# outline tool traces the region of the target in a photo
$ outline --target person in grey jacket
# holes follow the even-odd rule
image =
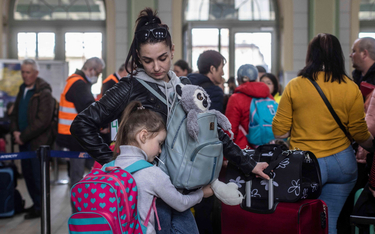
[[[143,108],[142,104],[138,101],[132,101],[127,106],[121,118],[120,125],[118,130],[114,152],[120,152],[114,154],[116,158],[115,165],[124,169],[125,168],[140,160],[145,160],[152,163],[157,155],[161,154],[161,147],[166,137],[166,128],[162,117],[157,113],[151,110]],[[201,201],[203,197],[208,197],[213,195],[213,191],[209,185],[185,195],[178,192],[167,175],[158,166],[152,166],[133,173],[133,177],[136,182],[138,190],[138,210],[141,219],[141,223],[144,224],[148,213],[153,203],[154,197],[159,197],[170,206],[180,212],[183,212]],[[154,210],[151,209],[150,221],[147,225],[147,234],[154,233],[156,227],[154,217]],[[171,232],[179,232],[181,225],[190,226],[190,222],[184,222],[173,225]],[[182,227],[185,229],[191,227]]]

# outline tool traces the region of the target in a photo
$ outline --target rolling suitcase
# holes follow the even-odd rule
[[[250,181],[246,182],[246,195],[243,203],[239,206],[229,206],[222,203],[222,234],[230,234],[234,233],[239,234],[266,234],[270,233],[285,234],[328,234],[328,210],[326,204],[322,200],[316,199],[304,199],[293,203],[279,202],[274,204],[273,193],[272,179],[268,182],[269,188],[268,204],[262,210],[257,203],[252,205],[258,205],[255,209],[251,209],[251,196],[247,196],[251,190],[251,185]]]
[[[292,203],[283,203],[281,202],[277,204],[275,212],[270,214],[263,214],[250,212],[243,209],[239,206],[229,206],[222,203],[222,234],[272,234],[324,234],[328,233],[328,226],[327,209],[326,205],[322,200],[316,199],[307,199]]]
[[[11,167],[1,167],[0,170],[0,217],[9,217],[13,216],[15,212],[14,201],[14,194],[15,190],[14,181],[14,175],[13,171]]]

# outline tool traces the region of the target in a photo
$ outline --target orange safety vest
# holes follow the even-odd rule
[[[70,131],[70,127],[74,119],[78,114],[73,102],[70,102],[66,100],[66,94],[74,83],[79,80],[83,80],[86,84],[88,82],[81,76],[77,74],[72,74],[74,75],[69,76],[67,80],[67,83],[65,87],[63,92],[61,94],[60,101],[59,114],[58,133],[60,134],[67,135],[71,135]]]
[[[102,83],[102,84],[106,83],[111,80],[112,80],[116,83],[120,82],[119,81],[119,77],[118,79],[115,72],[114,74],[109,75]],[[103,87],[101,90],[101,93],[98,95],[97,96],[96,100],[100,100],[103,95],[104,95],[103,91]]]

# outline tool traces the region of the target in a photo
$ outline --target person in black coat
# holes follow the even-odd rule
[[[224,75],[223,68],[227,60],[218,52],[213,50],[207,50],[202,53],[199,57],[197,62],[199,73],[192,73],[187,75],[193,85],[197,85],[202,87],[209,94],[211,101],[211,105],[210,109],[218,110],[223,113],[223,102],[224,94],[223,90],[219,86],[222,82],[222,76]]]

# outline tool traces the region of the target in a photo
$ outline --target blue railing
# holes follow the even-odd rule
[[[41,229],[41,234],[50,234],[51,230],[50,223],[51,225],[50,210],[50,184],[49,161],[49,157],[62,158],[75,158],[86,159],[91,157],[85,152],[69,151],[64,151],[50,150],[50,146],[46,145],[42,145],[37,151],[22,152],[16,153],[0,153],[0,160],[14,160],[40,157],[41,169],[41,178],[42,200],[42,206]]]

